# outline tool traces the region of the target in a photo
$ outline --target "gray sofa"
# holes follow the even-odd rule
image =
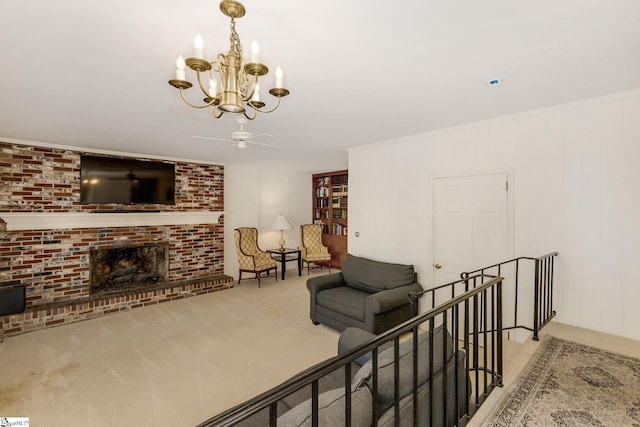
[[[434,329],[433,338],[433,376],[429,368],[430,364],[429,333],[422,333],[418,339],[418,402],[416,426],[430,426],[431,408],[429,404],[429,389],[432,380],[434,392],[432,400],[433,414],[433,426],[445,427],[444,406],[447,411],[447,427],[456,425],[459,418],[467,412],[471,387],[465,371],[465,351],[454,353],[450,334],[441,326]],[[352,426],[372,426],[372,404],[373,382],[371,357],[369,353],[352,362],[351,404]],[[344,412],[345,397],[343,368],[324,377],[319,383],[319,426],[330,427],[344,425]],[[389,427],[395,423],[393,347],[386,345],[379,349],[377,394],[378,402],[378,426]],[[399,426],[413,426],[413,356],[413,343],[410,339],[400,344],[399,385]],[[311,392],[309,386],[279,401],[277,425],[283,427],[311,426]],[[356,328],[347,328],[341,334],[338,346],[339,355],[373,339],[374,335]],[[268,415],[264,412],[242,424],[248,426],[267,425]],[[446,369],[446,398],[442,393]],[[446,354],[442,344],[446,341]],[[458,397],[456,401],[456,387]]]
[[[416,314],[414,308],[410,305],[408,296],[410,292],[420,292],[424,288],[417,282],[413,266],[376,261],[348,254],[340,272],[311,278],[307,282],[307,287],[310,293],[310,316],[315,325],[321,323],[336,330],[341,331],[348,327],[356,327],[375,334],[379,334],[411,318]]]

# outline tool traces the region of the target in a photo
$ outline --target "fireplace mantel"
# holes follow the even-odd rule
[[[0,222],[4,220],[6,231],[64,229],[115,227],[146,226],[175,225],[216,224],[223,212],[205,211],[165,211],[163,212],[111,212],[107,213],[85,212],[0,212]]]

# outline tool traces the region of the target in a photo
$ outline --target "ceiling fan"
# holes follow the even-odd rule
[[[221,150],[230,147],[235,146],[239,149],[244,149],[251,145],[267,147],[270,148],[280,149],[283,147],[258,141],[253,141],[253,139],[261,137],[269,137],[275,139],[275,136],[265,133],[253,134],[246,129],[248,121],[245,117],[238,117],[237,119],[240,129],[233,131],[230,139],[210,137],[200,136],[193,136],[193,138],[228,142],[228,144],[218,148],[215,150]]]

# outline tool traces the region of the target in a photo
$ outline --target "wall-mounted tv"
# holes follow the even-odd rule
[[[174,204],[175,180],[175,164],[166,162],[152,161],[130,158],[123,158],[88,155],[81,155],[80,197],[81,203],[88,204]]]

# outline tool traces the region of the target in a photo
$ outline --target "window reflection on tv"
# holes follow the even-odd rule
[[[83,155],[81,161],[80,200],[85,204],[174,204],[175,172],[175,164],[166,162],[142,160],[138,159]]]

